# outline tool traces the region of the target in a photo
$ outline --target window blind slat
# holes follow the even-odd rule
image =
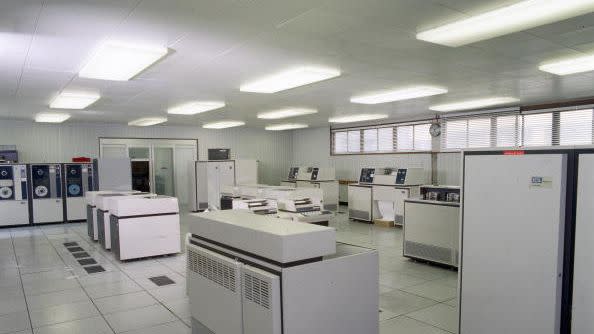
[[[593,143],[593,129],[594,109],[584,109],[580,110],[537,112],[532,112],[528,114],[496,114],[487,115],[483,114],[465,117],[448,118],[442,121],[442,133],[441,144],[442,150],[454,150],[467,148],[496,147],[533,147],[540,146],[545,147],[559,145],[589,145]]]

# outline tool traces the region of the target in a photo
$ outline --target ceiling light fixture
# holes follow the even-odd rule
[[[366,104],[377,104],[398,101],[419,98],[448,93],[447,89],[441,87],[427,86],[414,86],[412,87],[404,88],[380,92],[353,97],[349,100],[353,103]]]
[[[64,91],[54,98],[54,99],[49,106],[52,109],[84,109],[96,102],[100,97],[100,95],[96,93],[81,92],[71,91]]]
[[[586,72],[594,71],[594,55],[588,55],[584,56],[569,58],[557,61],[553,61],[539,65],[539,70],[562,76],[567,75]]]
[[[61,123],[67,120],[71,117],[71,115],[66,113],[38,113],[35,117],[35,122],[42,123]]]
[[[274,131],[278,131],[291,130],[298,129],[307,128],[310,126],[306,124],[278,124],[276,125],[269,125],[265,127],[265,130]]]
[[[203,128],[210,129],[222,129],[241,126],[245,125],[246,123],[242,121],[226,120],[228,121],[219,121],[215,122],[207,123],[203,125]]]
[[[594,8],[594,0],[527,0],[480,14],[432,29],[418,33],[416,37],[420,40],[452,47],[456,47],[517,32],[592,12]]]
[[[265,93],[274,93],[313,83],[333,78],[340,76],[341,72],[337,69],[323,68],[319,67],[304,66],[285,71],[245,84],[240,87],[240,91],[244,92]]]
[[[488,98],[472,100],[469,100],[458,102],[438,105],[430,106],[429,109],[435,111],[444,112],[465,110],[476,109],[494,106],[512,103],[518,102],[520,99],[509,97],[491,97],[493,98]]]
[[[167,122],[168,119],[165,117],[145,117],[128,122],[129,127],[130,126],[151,126]]]
[[[193,101],[191,102],[185,103],[171,108],[166,111],[170,114],[187,115],[192,115],[209,111],[214,110],[221,108],[225,106],[225,102],[215,101]]]
[[[166,55],[168,51],[167,47],[155,46],[146,46],[130,44],[113,41],[109,41],[100,45],[95,51],[88,61],[80,71],[79,76],[83,78],[88,78],[105,80],[126,81],[131,79]]]
[[[388,114],[356,114],[358,115],[354,115],[338,116],[329,118],[329,122],[332,123],[345,123],[358,122],[376,120],[388,118]]]
[[[257,114],[257,118],[262,119],[280,119],[313,114],[319,112],[315,109],[301,108],[287,108],[285,109],[277,110],[259,113]]]

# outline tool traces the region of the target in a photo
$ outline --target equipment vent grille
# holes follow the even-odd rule
[[[442,263],[451,264],[452,260],[452,250],[448,248],[441,247],[414,242],[406,241],[405,244],[405,254],[417,257],[428,260]]]
[[[358,210],[349,209],[349,217],[352,218],[367,220],[370,220],[370,216],[369,212]]]
[[[233,292],[236,292],[236,279],[235,268],[215,258],[212,258],[189,249],[188,250],[188,270],[189,270]]]
[[[247,273],[243,273],[243,290],[245,298],[266,309],[270,309],[270,283]]]

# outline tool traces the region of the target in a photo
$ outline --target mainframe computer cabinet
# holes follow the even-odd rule
[[[193,161],[190,170],[190,183],[192,191],[192,196],[191,200],[192,206],[191,210],[195,212],[204,210],[210,207],[220,207],[221,191],[225,186],[235,186],[235,160],[229,160],[227,161]]]

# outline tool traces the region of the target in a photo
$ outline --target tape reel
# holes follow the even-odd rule
[[[3,199],[8,199],[12,197],[13,193],[12,189],[8,187],[3,187],[1,188],[0,189],[0,198]]]
[[[40,197],[46,197],[48,194],[48,188],[44,186],[37,186],[34,191],[37,196]]]

